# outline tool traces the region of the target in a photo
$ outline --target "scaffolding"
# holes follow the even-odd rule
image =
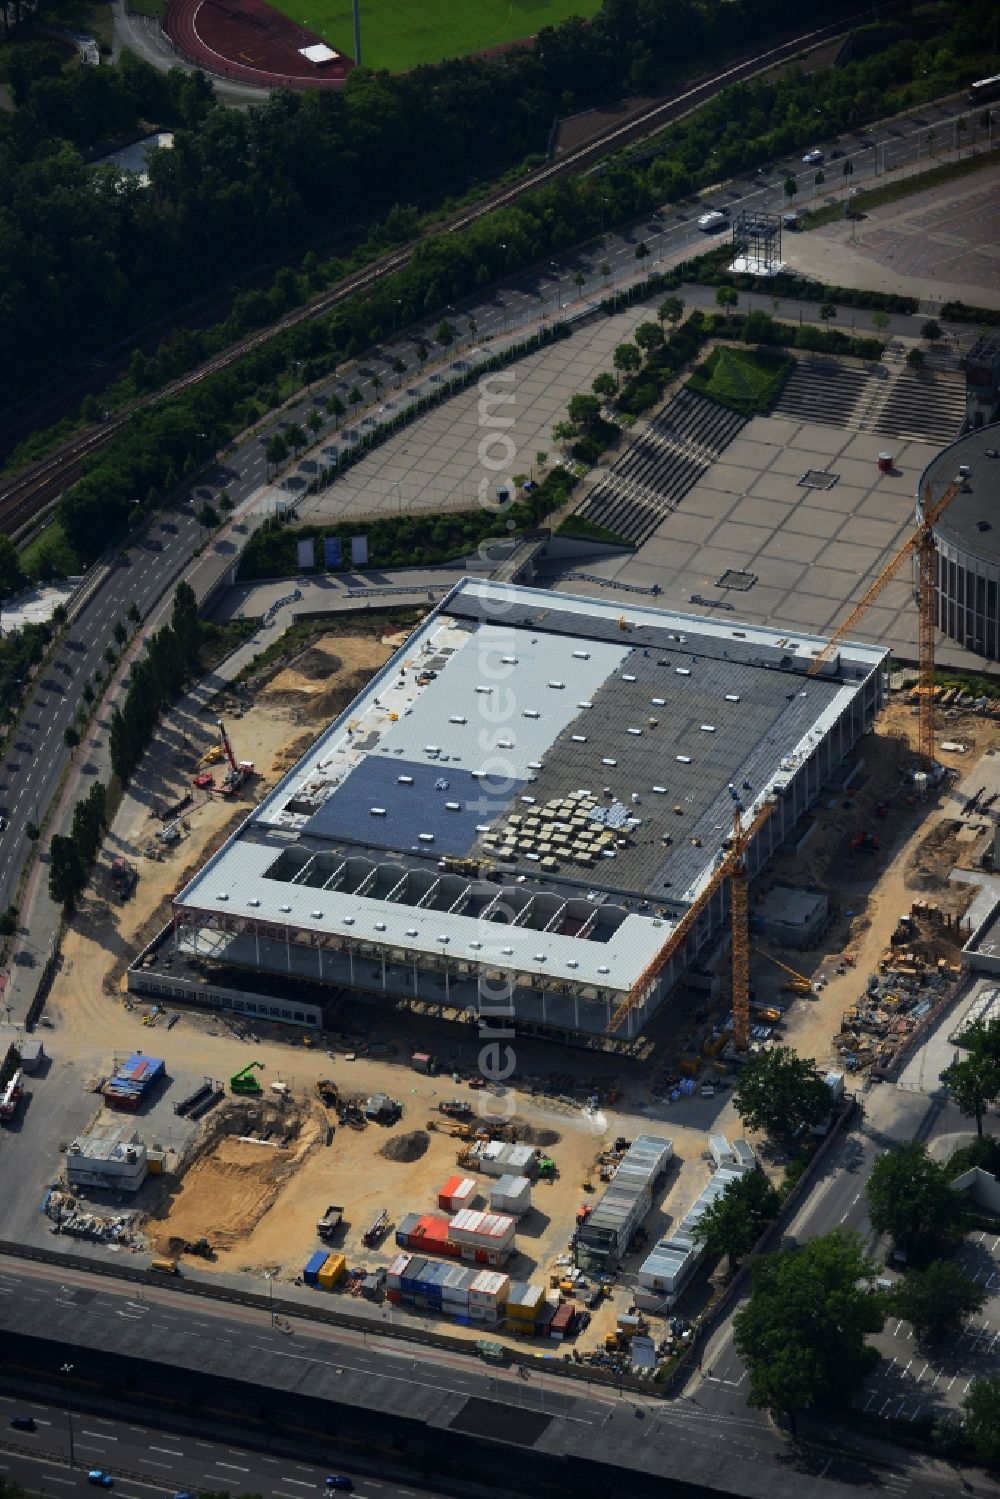
[[[732,232],[735,269],[751,275],[773,276],[782,268],[782,220],[780,215],[756,209],[744,209],[737,214],[733,222]]]

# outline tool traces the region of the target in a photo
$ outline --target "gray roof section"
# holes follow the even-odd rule
[[[942,450],[925,469],[919,482],[917,498],[920,504],[929,485],[935,499],[939,499],[947,487],[958,476],[959,464],[968,465],[972,471],[968,480],[969,492],[956,495],[935,530],[942,539],[995,565],[1000,565],[1000,458],[987,458],[987,450],[1000,451],[1000,423],[971,431]]]

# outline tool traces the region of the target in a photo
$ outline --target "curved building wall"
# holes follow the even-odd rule
[[[995,661],[1000,658],[1000,504],[995,521],[991,518],[993,497],[1000,497],[1000,462],[993,469],[997,447],[989,448],[990,441],[1000,447],[1000,424],[963,435],[938,453],[921,474],[916,497],[916,519],[922,518],[923,496],[929,490],[937,495],[967,464],[969,473],[967,494],[957,496],[935,529],[937,557],[936,623],[943,634],[971,652]],[[977,546],[976,537],[981,535],[982,547]]]

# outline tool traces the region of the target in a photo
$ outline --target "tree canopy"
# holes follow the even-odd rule
[[[895,1146],[879,1157],[872,1167],[867,1184],[870,1220],[877,1232],[889,1234],[895,1244],[915,1265],[925,1264],[954,1248],[962,1230],[966,1208],[960,1194],[950,1187],[950,1173],[944,1164],[932,1160],[923,1142],[909,1141]]]
[[[753,1055],[743,1064],[734,1091],[734,1105],[745,1125],[779,1137],[790,1137],[819,1123],[831,1110],[831,1095],[813,1060],[800,1058],[789,1046],[779,1046]]]
[[[733,1259],[740,1259],[751,1250],[768,1224],[777,1214],[782,1201],[777,1191],[762,1171],[752,1170],[727,1184],[724,1191],[710,1204],[697,1223],[694,1235],[712,1254],[727,1254]]]
[[[759,1257],[751,1266],[752,1288],[750,1299],[734,1320],[735,1344],[750,1373],[749,1404],[788,1416],[810,1404],[835,1404],[849,1401],[880,1356],[866,1342],[867,1335],[881,1330],[886,1315],[881,1296],[871,1294],[864,1285],[876,1272],[876,1266],[867,1259],[857,1236],[838,1232],[812,1240],[803,1247]]]
[[[991,1466],[1000,1464],[1000,1375],[991,1378],[974,1380],[964,1401],[965,1423],[966,1434],[980,1460]]]
[[[895,1286],[890,1297],[892,1310],[911,1324],[918,1337],[928,1342],[938,1342],[959,1332],[966,1319],[980,1310],[987,1300],[987,1293],[959,1268],[950,1262],[935,1259],[924,1270],[912,1269]]]
[[[975,1118],[978,1136],[983,1137],[983,1115],[1000,1095],[1000,1060],[996,1060],[988,1052],[973,1050],[967,1057],[952,1064],[940,1074],[940,1080],[944,1083],[959,1109],[964,1114]]]

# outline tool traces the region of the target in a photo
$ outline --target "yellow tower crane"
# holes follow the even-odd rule
[[[733,1039],[738,1050],[746,1050],[749,1043],[750,1013],[749,1000],[749,940],[746,851],[775,808],[774,798],[765,801],[744,828],[742,808],[736,807],[733,833],[706,885],[611,1017],[609,1030],[616,1031],[631,1012],[644,1003],[665,967],[685,942],[720,887],[729,879],[732,941]],[[933,528],[954,498],[966,487],[967,480],[960,475],[935,502],[929,487],[923,495],[922,514],[913,532],[874,579],[863,596],[811,662],[806,674],[815,677],[909,557],[916,554],[918,565],[918,751],[926,766],[934,761],[934,681],[937,562]]]

